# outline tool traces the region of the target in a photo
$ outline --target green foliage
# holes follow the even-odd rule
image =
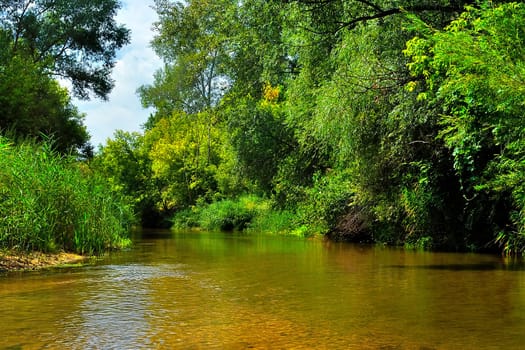
[[[292,210],[278,210],[269,206],[268,206],[258,211],[258,212],[251,222],[248,228],[249,232],[261,233],[262,232],[271,234],[294,235],[305,237],[308,231],[298,224],[297,216]]]
[[[19,138],[34,137],[40,138],[44,135],[55,138],[55,148],[63,153],[74,151],[87,143],[89,136],[83,123],[84,116],[72,105],[71,99],[67,91],[45,73],[45,67],[38,63],[34,63],[30,58],[22,55],[11,57],[0,58],[0,112],[0,130],[7,131]]]
[[[143,226],[147,227],[163,225],[164,216],[158,205],[161,200],[160,190],[153,176],[153,172],[151,168],[151,160],[148,156],[148,152],[144,145],[144,137],[138,133],[130,133],[118,130],[114,133],[114,138],[107,140],[106,145],[100,149],[96,156],[90,163],[90,167],[105,177],[106,181],[113,191],[121,194],[134,204],[134,210],[140,218]]]
[[[117,0],[75,1],[23,0],[25,1],[0,1],[0,131],[4,133],[8,132],[13,138],[53,138],[55,147],[60,153],[85,152],[84,156],[90,157],[89,135],[83,123],[84,116],[73,106],[69,92],[58,83],[57,77],[70,81],[74,95],[88,100],[90,92],[105,100],[114,85],[110,75],[115,62],[116,51],[129,42],[129,30],[115,22],[115,15],[120,6]]]
[[[213,196],[217,189],[217,183],[214,177],[220,158],[220,130],[214,126],[214,115],[206,112],[190,115],[183,112],[174,112],[171,117],[162,119],[150,130],[145,133],[145,142],[149,151],[148,156],[151,160],[152,177],[162,185],[160,194],[163,207],[169,210],[180,208],[194,204],[199,197],[204,197],[209,201],[213,200]]]
[[[309,228],[307,232],[319,234],[324,234],[334,229],[338,223],[339,219],[348,211],[353,199],[353,193],[350,180],[347,174],[331,170],[324,174],[316,173],[313,186],[305,190],[305,198],[298,204],[297,213],[297,221]]]
[[[199,222],[200,227],[210,230],[221,230],[226,231],[239,230],[243,230],[248,227],[254,218],[262,211],[267,209],[268,202],[254,196],[242,196],[236,200],[223,200],[212,203],[207,206],[200,211]]]
[[[264,230],[264,226],[297,234],[331,233],[335,237],[379,242],[426,249],[501,249],[512,254],[522,249],[525,201],[521,112],[523,105],[523,7],[522,3],[478,2],[472,8],[473,1],[281,1],[251,2],[194,0],[185,2],[156,1],[160,17],[153,45],[167,66],[156,74],[154,84],[139,90],[144,104],[157,109],[146,125],[143,148],[162,203],[177,213],[175,221],[188,226],[200,225],[209,228]],[[270,200],[254,212],[247,210],[239,193],[257,193]]]
[[[83,164],[59,155],[52,150],[52,146],[48,143],[41,145],[26,143],[16,146],[6,139],[1,137],[0,142],[0,232],[0,247],[24,250],[37,250],[46,252],[69,251],[85,254],[99,254],[108,249],[118,248],[129,244],[126,234],[133,219],[132,212],[127,202],[106,186],[104,179],[93,173]]]
[[[157,33],[152,42],[152,46],[160,57],[166,62],[165,66],[155,74],[155,81],[153,85],[140,87],[139,92],[144,106],[152,106],[156,108],[158,114],[154,116],[152,122],[159,118],[165,117],[175,110],[180,110],[190,114],[204,111],[216,105],[227,87],[228,81],[224,75],[224,62],[229,59],[227,37],[229,33],[231,20],[228,15],[234,3],[230,0],[211,1],[203,0],[195,0],[185,4],[181,2],[156,1],[155,6],[160,20],[154,25]]]
[[[173,112],[172,116],[161,119],[142,135],[138,133],[133,134],[117,131],[113,139],[109,139],[91,164],[105,174],[115,190],[121,191],[134,201],[136,210],[142,218],[143,225],[148,226],[164,225],[174,212],[183,210],[198,203],[209,203],[224,197],[239,194],[247,188],[247,184],[236,174],[235,167],[236,163],[228,137],[212,112],[202,112],[194,114],[188,114],[184,112]]]
[[[270,200],[261,198],[253,195],[244,195],[234,199],[228,199],[222,200],[209,204],[202,204],[177,212],[173,219],[173,228],[180,229],[194,228],[196,227],[211,230],[216,230],[231,231],[236,230],[240,231],[245,230],[251,232],[258,233],[262,232],[274,234],[292,234],[304,236],[305,232],[298,228],[297,217],[294,212],[290,211],[276,210],[272,206]]]
[[[22,55],[32,62],[44,66],[47,72],[70,80],[76,95],[82,98],[88,98],[90,89],[96,96],[106,99],[113,85],[110,74],[114,64],[116,51],[129,42],[129,30],[115,22],[115,15],[120,6],[118,0],[96,0],[92,1],[70,0],[24,0],[20,1],[0,1],[0,31],[7,33],[11,42],[8,51],[13,59]]]
[[[172,229],[186,229],[197,228],[200,226],[199,222],[201,207],[197,206],[193,206],[185,209],[180,210],[176,212],[171,220],[172,224]]]
[[[416,37],[407,43],[406,54],[412,59],[408,66],[414,76],[422,76],[426,85],[419,98],[425,100],[431,105],[439,105],[442,112],[439,136],[451,151],[454,161],[454,169],[460,181],[462,194],[470,201],[475,199],[480,203],[484,200],[488,201],[485,206],[506,201],[510,192],[515,214],[506,215],[507,219],[497,217],[505,215],[495,210],[491,215],[491,220],[496,226],[493,231],[500,232],[495,240],[502,244],[506,252],[517,253],[523,245],[520,241],[525,227],[519,213],[524,209],[521,195],[524,191],[521,180],[522,172],[520,164],[523,160],[522,123],[521,118],[524,92],[523,83],[525,79],[523,41],[525,26],[522,19],[525,14],[525,6],[519,2],[496,6],[486,5],[481,8],[468,7],[464,13],[443,31],[435,31],[424,37]],[[470,217],[483,209],[478,206],[471,206]],[[502,205],[500,210],[508,211],[508,205]]]
[[[284,124],[284,117],[281,106],[277,102],[279,90],[272,100],[264,98],[260,101],[250,98],[236,99],[236,105],[221,112],[225,115],[230,133],[231,143],[236,153],[240,168],[245,176],[256,183],[259,189],[268,194],[271,190],[274,178],[277,174],[280,162],[294,148],[294,141],[290,131]]]

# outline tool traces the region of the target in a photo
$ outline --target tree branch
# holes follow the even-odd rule
[[[333,32],[324,34],[334,34],[345,28],[351,29],[355,27],[358,23],[361,23],[376,19],[383,18],[394,15],[402,13],[415,12],[436,11],[443,12],[454,12],[462,10],[456,6],[423,5],[416,5],[403,8],[402,7],[385,10],[378,12],[374,14],[357,17],[349,21],[343,22],[336,22],[340,26]]]
[[[321,31],[310,28],[306,30],[316,34],[327,35],[331,35],[336,34],[343,29],[353,29],[357,24],[367,22],[375,19],[379,19],[403,13],[407,13],[411,12],[415,13],[422,12],[448,12],[446,13],[461,11],[463,11],[462,2],[449,5],[429,4],[425,4],[402,7],[402,6],[388,9],[384,9],[370,0],[356,0],[354,1],[360,3],[373,10],[371,13],[355,17],[348,21],[337,21],[333,22],[338,26],[334,29],[329,31]],[[335,2],[334,0],[321,0],[317,1],[313,0],[284,0],[286,3],[297,2],[317,9]],[[363,9],[364,13],[370,12]]]

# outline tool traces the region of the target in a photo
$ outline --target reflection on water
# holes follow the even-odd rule
[[[147,348],[151,343],[149,336],[150,325],[147,319],[150,310],[155,307],[151,301],[150,291],[151,285],[156,279],[169,278],[183,278],[183,274],[178,269],[178,265],[167,265],[149,266],[133,264],[131,265],[109,265],[99,270],[90,278],[86,281],[90,287],[80,292],[82,302],[79,309],[79,314],[70,316],[64,323],[76,325],[71,330],[72,334],[77,334],[73,344],[79,348],[107,348],[109,343],[114,349],[131,349],[140,346]],[[76,322],[77,318],[81,321],[80,325]],[[123,334],[122,330],[129,330]],[[119,338],[114,336],[120,334]]]
[[[0,319],[0,349],[289,349],[521,349],[525,340],[525,270],[522,264],[487,255],[427,253],[286,238],[212,233],[172,233],[158,231],[138,239],[133,249],[108,256],[95,266],[34,273],[19,273],[0,276],[0,307],[3,313]]]

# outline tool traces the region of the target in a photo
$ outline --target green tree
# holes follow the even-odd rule
[[[206,112],[190,115],[181,112],[175,113],[169,118],[162,119],[151,129],[145,133],[145,141],[148,147],[152,165],[153,176],[161,185],[160,189],[161,195],[161,209],[167,211],[171,211],[195,204],[199,198],[204,201],[210,201],[217,190],[217,183],[215,176],[220,159],[220,131],[208,122],[214,118]]]
[[[113,192],[125,195],[134,206],[135,211],[141,219],[142,226],[151,227],[162,225],[165,218],[159,210],[157,206],[160,201],[160,190],[153,176],[148,150],[144,144],[144,136],[136,132],[133,133],[117,130],[112,139],[108,139],[105,145],[99,149],[94,159],[90,162],[90,166],[105,177]]]
[[[89,136],[83,123],[83,117],[73,105],[68,92],[57,83],[57,77],[71,81],[75,96],[88,99],[91,93],[105,100],[113,85],[110,75],[114,63],[116,51],[129,41],[129,31],[123,26],[116,23],[114,17],[120,5],[117,1],[102,0],[88,2],[82,1],[42,0],[12,1],[0,1],[0,129],[18,138],[38,138],[45,137],[54,139],[56,149],[65,152],[80,150],[88,155],[91,146],[87,143]]]
[[[292,172],[299,172],[304,179],[308,173],[316,175],[316,183],[321,184],[325,175],[330,186],[349,198],[334,201],[333,211],[366,219],[374,240],[396,244],[434,241],[432,245],[456,249],[464,246],[458,224],[461,220],[454,214],[463,199],[457,195],[458,181],[451,169],[450,155],[442,141],[435,138],[437,131],[435,109],[429,108],[404,88],[411,79],[403,52],[406,41],[412,37],[406,16],[416,12],[439,29],[454,19],[463,4],[459,2],[357,1],[291,1],[297,14],[296,31],[288,40],[298,58],[299,74],[289,85],[286,96],[289,114],[286,122],[294,132],[300,146],[296,154],[308,154],[311,164],[309,168],[289,167]],[[315,199],[305,187],[305,206]],[[288,172],[288,177],[294,179],[293,173]]]
[[[40,138],[45,135],[54,139],[56,149],[62,152],[74,151],[87,143],[89,136],[83,122],[84,117],[72,103],[68,91],[48,76],[40,63],[35,63],[29,58],[23,55],[9,56],[5,50],[0,55],[0,109],[1,113],[0,120],[0,130],[21,138],[32,137]],[[5,47],[10,45],[6,39],[0,46]],[[0,35],[6,33],[0,31]]]
[[[280,88],[267,84],[263,90],[263,98],[259,100],[249,97],[243,99],[237,98],[233,106],[225,102],[226,107],[221,111],[227,121],[227,127],[231,136],[231,142],[237,154],[238,164],[243,176],[255,183],[261,192],[268,195],[272,193],[275,178],[278,173],[280,163],[285,158],[297,147],[291,131],[285,126],[285,116],[282,104],[279,102]]]
[[[226,34],[222,29],[227,28],[228,19],[221,16],[231,5],[233,1],[212,1],[200,0],[187,3],[158,0],[155,4],[159,19],[155,26],[157,34],[152,42],[153,47],[158,55],[164,60],[165,66],[155,74],[155,80],[153,86],[143,86],[138,89],[144,106],[157,108],[156,118],[160,119],[168,116],[175,110],[181,110],[191,114],[206,110],[216,105],[228,85],[228,81],[223,72],[223,64],[228,54]],[[152,126],[154,120],[146,126]]]
[[[113,86],[110,75],[114,65],[116,51],[129,42],[129,30],[115,22],[115,15],[120,6],[117,0],[74,1],[58,0],[5,0],[0,2],[0,28],[8,34],[12,43],[9,48],[10,56],[24,55],[29,57],[32,62],[41,64],[50,75],[62,77],[71,81],[75,95],[82,98],[88,98],[90,90],[97,96],[105,99]]]
[[[523,104],[525,73],[523,42],[525,6],[520,3],[512,3],[496,6],[488,2],[480,8],[468,7],[464,13],[444,30],[437,30],[427,27],[422,31],[427,34],[418,36],[407,43],[406,54],[412,59],[408,66],[414,76],[420,79],[409,84],[408,89],[417,91],[421,87],[417,97],[432,106],[438,106],[440,115],[440,137],[452,153],[454,170],[461,183],[461,190],[466,200],[465,213],[469,221],[486,222],[493,232],[500,232],[496,239],[508,253],[521,252],[525,248],[524,231],[524,207],[523,161],[524,147],[521,116]]]

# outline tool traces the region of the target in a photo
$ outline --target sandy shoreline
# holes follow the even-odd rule
[[[22,253],[10,251],[0,251],[0,271],[12,271],[35,270],[43,269],[51,267],[55,267],[63,265],[82,263],[89,259],[89,257],[76,254],[63,252],[52,254],[47,254],[39,252]]]

